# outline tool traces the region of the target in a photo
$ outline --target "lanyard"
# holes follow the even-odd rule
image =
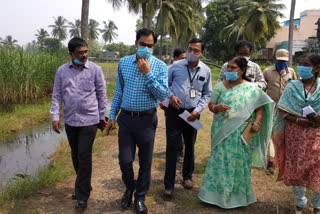
[[[305,86],[303,83],[304,88],[305,102],[306,105],[307,101],[307,97],[310,92],[316,81],[316,79],[312,84],[308,91],[306,92]]]
[[[191,79],[191,72],[188,70],[190,70],[188,65],[187,64],[187,68],[189,76],[191,87],[193,83],[193,81],[194,79],[200,69],[200,68],[199,66],[195,73],[193,77]]]

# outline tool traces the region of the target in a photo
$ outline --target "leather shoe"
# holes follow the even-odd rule
[[[164,194],[165,198],[170,199],[173,197],[173,189],[166,189],[164,192]]]
[[[188,179],[189,180],[184,180],[182,184],[184,187],[184,188],[188,189],[192,189],[193,188],[193,184],[192,181]]]
[[[75,207],[77,209],[83,209],[87,208],[87,201],[85,200],[77,200]]]
[[[128,189],[127,188],[121,200],[121,204],[122,208],[126,209],[130,207],[132,201],[133,191],[132,191]]]
[[[148,212],[147,208],[144,203],[144,201],[136,201],[135,204],[136,213],[139,214],[147,214]]]
[[[71,195],[72,200],[77,200],[76,194],[74,193],[72,193],[72,197]]]

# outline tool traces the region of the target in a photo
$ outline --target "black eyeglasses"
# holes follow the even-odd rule
[[[187,50],[187,51],[191,53],[192,52],[197,55],[198,54],[201,52],[200,50],[191,48],[190,46]]]
[[[139,42],[139,44],[140,46],[145,47],[151,48],[155,45],[153,44],[147,44],[143,42]]]
[[[85,51],[73,52],[77,55],[83,55],[88,53],[88,50]]]

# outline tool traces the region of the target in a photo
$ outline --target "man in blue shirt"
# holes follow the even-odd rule
[[[183,135],[185,146],[185,153],[183,165],[183,186],[188,189],[193,188],[192,180],[192,176],[194,169],[194,144],[196,139],[197,131],[178,116],[186,110],[192,114],[188,118],[189,121],[193,121],[199,118],[200,115],[206,106],[211,94],[212,88],[210,68],[200,61],[200,57],[203,55],[204,47],[202,40],[198,39],[193,39],[188,43],[187,58],[172,65],[169,71],[168,81],[170,102],[169,106],[166,110],[166,133],[167,137],[166,156],[166,170],[164,178],[165,192],[165,196],[170,197],[173,195],[176,171],[176,162],[179,138]]]
[[[120,60],[118,67],[118,73],[115,91],[111,107],[110,116],[110,121],[106,127],[107,133],[111,130],[115,129],[115,119],[120,109],[122,110],[117,118],[119,129],[118,135],[119,151],[119,162],[122,173],[122,179],[126,187],[126,190],[121,201],[122,208],[128,208],[131,204],[133,192],[135,191],[135,208],[137,213],[147,213],[147,209],[144,203],[146,193],[148,192],[151,176],[151,169],[152,157],[157,120],[156,108],[158,105],[158,100],[163,101],[168,95],[168,76],[166,64],[158,59],[152,56],[153,49],[157,39],[153,31],[145,28],[137,32],[135,45],[137,49],[137,54],[125,57]],[[134,178],[134,174],[132,165],[135,157],[136,145],[139,149],[139,163],[140,167],[137,181]]]

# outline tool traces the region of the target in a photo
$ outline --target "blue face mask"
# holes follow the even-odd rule
[[[315,75],[312,74],[312,67],[301,66],[297,66],[298,73],[300,77],[304,80],[306,80],[311,78]]]
[[[225,72],[226,79],[232,81],[236,81],[239,77],[237,72]]]
[[[83,63],[84,62],[82,62],[77,59],[76,60],[75,58],[74,63],[80,66],[82,66],[86,64],[87,60]]]
[[[137,52],[138,56],[143,59],[147,59],[152,56],[153,52],[154,51],[150,48],[139,46]]]
[[[277,71],[280,71],[286,68],[287,66],[287,62],[281,61],[277,62],[276,61],[275,66]]]

